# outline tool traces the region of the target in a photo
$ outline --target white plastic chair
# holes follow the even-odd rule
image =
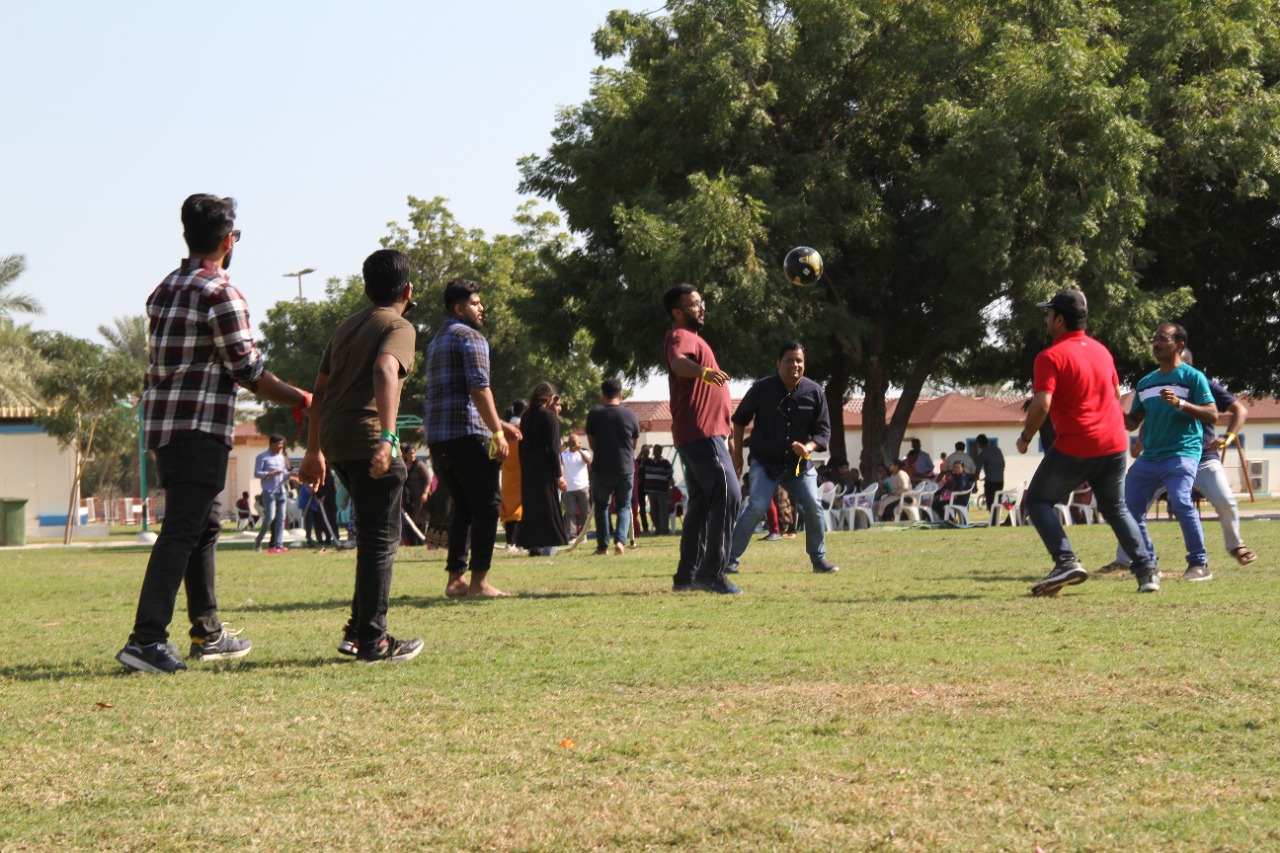
[[[1101,522],[1096,503],[1096,498],[1091,488],[1084,488],[1078,489],[1072,494],[1067,507],[1069,516],[1072,510],[1079,510],[1084,524],[1096,524]],[[1086,492],[1090,495],[1087,501],[1081,500],[1081,495]]]
[[[1012,526],[1019,526],[1019,510],[1026,482],[1014,489],[1008,489],[998,492],[994,497],[994,504],[990,508],[991,515],[990,522],[991,527],[999,526],[1002,522],[1000,513],[1006,513]]]
[[[830,507],[824,508],[823,513],[827,530],[854,530],[854,512],[848,501],[853,495],[848,495],[841,489],[837,489],[832,499]]]
[[[845,496],[846,509],[852,513],[850,529],[857,529],[857,522],[859,517],[864,517],[868,528],[874,525],[876,518],[874,509],[878,487],[874,482],[869,487]]]
[[[904,492],[895,512],[895,518],[900,521],[909,519],[915,521],[925,520],[934,521],[934,516],[931,508],[932,496],[939,490],[936,482],[925,480],[919,483],[913,488]]]
[[[972,486],[968,489],[963,491],[953,491],[948,501],[943,508],[943,521],[955,519],[956,524],[962,523],[966,525],[970,524],[969,503],[976,486]]]

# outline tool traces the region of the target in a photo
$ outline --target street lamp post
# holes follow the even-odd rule
[[[314,273],[316,269],[307,267],[309,268],[303,268],[297,271],[283,274],[283,277],[296,277],[298,282],[298,297],[299,301],[303,301],[302,281],[302,277],[307,274]]]

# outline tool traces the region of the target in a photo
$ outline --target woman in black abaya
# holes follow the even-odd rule
[[[553,385],[543,382],[535,386],[530,396],[529,405],[521,422],[523,437],[520,444],[521,490],[523,513],[519,528],[518,540],[520,547],[528,550],[531,555],[553,555],[556,548],[565,546],[568,541],[559,495],[566,487],[561,468],[560,428],[556,411],[559,398]]]

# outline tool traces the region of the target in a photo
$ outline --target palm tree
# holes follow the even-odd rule
[[[28,325],[16,326],[8,317],[0,317],[0,406],[11,407],[33,407],[41,405],[43,401],[36,384],[36,377],[43,360],[33,345],[33,333]]]
[[[0,318],[9,318],[13,313],[43,314],[43,308],[39,301],[26,294],[6,293],[7,288],[21,275],[25,268],[25,256],[15,254],[0,258]]]
[[[111,350],[126,354],[145,368],[148,363],[148,321],[144,314],[114,318],[114,326],[98,325],[98,332],[107,342]]]

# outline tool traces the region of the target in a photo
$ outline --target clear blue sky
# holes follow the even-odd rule
[[[96,328],[119,316],[144,313],[146,296],[185,254],[178,209],[190,192],[209,192],[237,197],[242,237],[231,268],[232,281],[246,294],[255,324],[272,303],[297,296],[297,281],[282,274],[310,265],[318,272],[303,279],[306,294],[319,299],[327,277],[355,275],[392,220],[405,221],[407,196],[443,196],[463,227],[508,234],[519,202],[517,157],[547,151],[558,107],[584,102],[599,61],[590,38],[612,8],[629,7],[625,0],[558,0],[552,3],[498,2],[251,2],[193,3],[18,0],[6,4],[0,66],[0,255],[25,254],[28,269],[11,290],[39,297],[47,312],[31,319],[32,326],[98,339]]]

